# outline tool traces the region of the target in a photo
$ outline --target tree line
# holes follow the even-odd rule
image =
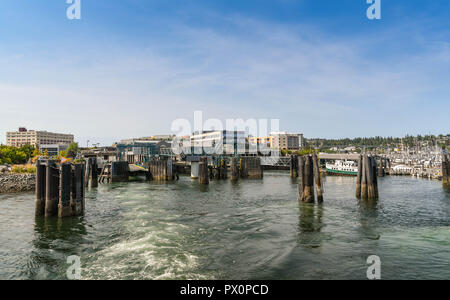
[[[5,164],[26,164],[29,160],[40,156],[49,157],[47,150],[42,153],[35,147],[31,145],[27,145],[20,147],[15,147],[0,145],[0,165]],[[69,158],[75,158],[79,150],[77,143],[71,143],[66,150],[60,152],[59,156],[54,158],[59,158],[62,156]]]
[[[351,146],[358,147],[396,147],[403,144],[406,147],[412,147],[425,145],[429,146],[433,146],[437,145],[443,148],[450,146],[450,135],[423,135],[425,136],[419,135],[415,136],[407,135],[403,138],[395,137],[383,137],[379,136],[373,137],[361,137],[350,139],[352,138],[334,139],[307,139],[307,146],[314,148],[319,148],[323,149],[335,147],[347,147]]]

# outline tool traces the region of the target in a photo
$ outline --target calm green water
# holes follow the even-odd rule
[[[207,187],[201,187],[186,176],[175,184],[137,183],[105,185],[87,193],[87,211],[85,216],[57,221],[34,217],[34,195],[30,193],[14,195],[0,195],[0,279],[65,279],[68,266],[65,259],[70,255],[77,255],[81,257],[83,279],[366,279],[367,256],[378,255],[382,261],[381,273],[382,279],[450,279],[450,192],[443,190],[440,182],[406,177],[388,177],[379,179],[380,200],[376,202],[361,202],[354,198],[355,178],[327,177],[325,184],[325,203],[321,205],[299,205],[297,201],[297,186],[285,172],[266,172],[263,181],[243,181],[233,185],[229,181],[213,182]]]

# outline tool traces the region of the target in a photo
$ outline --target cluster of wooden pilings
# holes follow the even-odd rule
[[[114,183],[115,182],[128,182],[129,180],[129,171],[130,173],[129,163],[125,161],[115,161],[117,162],[112,162],[110,168],[110,181]]]
[[[176,177],[173,166],[173,162],[170,158],[166,160],[153,160],[149,161],[148,166],[149,164],[149,175],[146,177],[150,180],[161,181],[174,181]]]
[[[318,203],[322,203],[324,199],[323,198],[323,191],[322,178],[320,173],[319,160],[316,154],[312,155],[302,156],[292,156],[291,159],[297,162],[297,166],[296,171],[298,179],[298,184],[299,202],[314,203],[316,199]],[[314,185],[317,194],[317,198],[315,196],[314,189]],[[293,172],[291,169],[291,176],[293,176]],[[291,162],[292,167],[294,167]]]
[[[261,163],[261,159],[258,157],[241,157],[240,162],[240,172],[239,174],[240,178],[247,179],[262,179],[263,177],[263,169]]]
[[[226,159],[213,160],[213,164],[209,167],[207,157],[200,157],[198,162],[192,162],[191,167],[191,177],[194,179],[198,179],[199,184],[209,184],[210,180],[214,179],[217,180],[226,179],[229,177],[232,182],[237,182],[240,178],[245,179],[263,179],[263,170],[260,158],[256,157],[243,157],[239,158],[235,157],[230,157],[230,170],[228,173],[228,165]]]
[[[36,191],[35,212],[36,216],[41,216],[50,217],[57,216],[61,218],[65,217],[81,215],[85,212],[85,164],[70,164],[72,163],[61,164],[55,160],[39,160],[36,165]]]
[[[210,177],[212,179],[218,180],[227,179],[228,177],[228,169],[227,162],[225,158],[220,158],[216,159],[213,159],[213,164],[211,168]]]
[[[443,186],[446,187],[450,187],[450,154],[443,154],[442,165],[442,176]]]
[[[358,170],[356,190],[356,197],[363,199],[378,199],[378,192],[377,169],[377,164],[375,159],[376,158],[368,155],[361,155],[358,162]]]

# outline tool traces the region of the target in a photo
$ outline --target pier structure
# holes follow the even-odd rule
[[[212,164],[210,174],[210,178],[213,179],[217,180],[226,179],[228,178],[228,160],[226,157],[222,156],[213,156],[212,159]]]
[[[60,218],[81,215],[85,212],[85,163],[77,164],[68,163],[62,164],[56,160],[38,160],[36,166],[36,188],[35,215],[49,217],[57,216]]]
[[[184,158],[186,162],[190,163],[191,169],[191,179],[198,179],[202,184],[206,184],[206,180],[202,177],[205,173],[209,179],[208,184],[210,180],[224,180],[230,178],[230,180],[234,182],[240,179],[263,179],[263,168],[260,157],[250,156],[243,156],[235,155],[231,156],[223,155],[208,155],[205,154],[201,155],[190,155]]]
[[[359,157],[358,170],[356,189],[356,197],[362,199],[377,199],[379,195],[378,192],[377,167],[375,157],[368,155],[362,155]]]
[[[124,161],[116,161],[111,163],[110,177],[110,182],[114,183],[115,182],[125,182],[129,181],[130,171],[130,167],[128,162]]]
[[[160,181],[173,181],[176,179],[177,175],[175,171],[172,159],[153,159],[148,162],[148,172],[147,179],[151,180]]]
[[[319,158],[315,155],[307,155],[305,156],[300,156],[296,158],[298,162],[298,193],[299,197],[298,198],[299,202],[313,203],[317,200],[318,204],[323,202],[323,187],[322,180],[320,172],[319,163]],[[315,186],[316,192],[314,192],[314,184]],[[316,199],[315,194],[318,194]]]
[[[258,157],[240,157],[240,175],[239,173],[240,178],[247,179],[262,179],[264,175],[263,174],[263,169],[261,165],[261,159]]]

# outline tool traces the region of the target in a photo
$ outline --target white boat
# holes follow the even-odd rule
[[[336,160],[334,164],[327,163],[326,166],[326,170],[327,174],[334,175],[353,176],[357,176],[358,172],[358,167],[355,161],[348,161]]]

